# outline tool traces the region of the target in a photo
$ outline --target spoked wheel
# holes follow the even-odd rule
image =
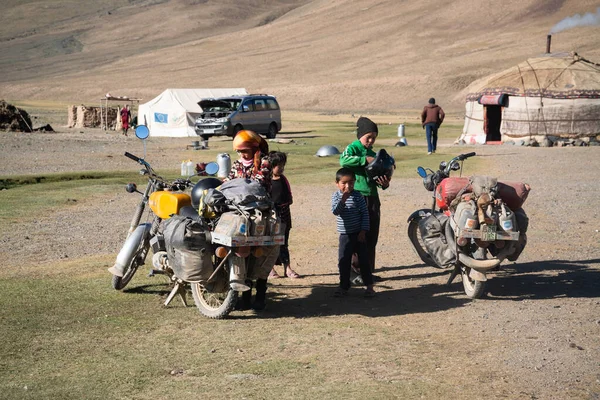
[[[121,290],[126,287],[133,277],[139,267],[144,264],[145,260],[145,254],[149,248],[141,246],[135,253],[130,264],[126,268],[122,277],[119,277],[113,274],[112,281],[112,285],[115,290]]]
[[[425,264],[434,267],[438,267],[437,265],[427,252],[420,234],[419,229],[419,219],[414,219],[409,222],[408,229],[408,236],[413,246],[414,251]]]
[[[206,287],[199,283],[192,283],[191,286],[193,299],[201,314],[209,318],[216,319],[221,319],[226,317],[233,309],[237,300],[238,293],[227,286],[223,291],[213,292],[209,292]]]
[[[484,293],[486,282],[484,281],[476,281],[469,277],[469,273],[472,268],[465,267],[461,271],[463,285],[465,293],[469,298],[474,299],[480,298]]]

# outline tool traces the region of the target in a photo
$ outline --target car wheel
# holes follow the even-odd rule
[[[244,129],[242,125],[240,124],[236,125],[235,125],[233,129],[233,137],[235,137],[240,131]]]
[[[276,123],[274,122],[272,122],[269,127],[266,137],[269,139],[271,139],[275,138],[278,132],[278,128]]]

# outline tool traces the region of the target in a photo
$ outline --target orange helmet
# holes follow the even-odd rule
[[[252,131],[248,130],[240,130],[236,135],[233,140],[233,150],[238,151],[236,150],[240,150],[249,149],[254,150],[258,149],[262,139],[259,135]]]

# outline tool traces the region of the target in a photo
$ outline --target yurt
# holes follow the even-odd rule
[[[585,59],[575,53],[560,53],[529,59],[514,67],[472,83],[467,89],[465,121],[461,140],[468,144],[498,143],[518,139],[534,138],[539,142],[546,137],[552,141],[589,137],[594,137],[600,134],[600,65]]]

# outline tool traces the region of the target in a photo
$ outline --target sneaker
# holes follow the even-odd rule
[[[348,295],[348,290],[343,289],[341,288],[337,288],[334,292],[334,297],[344,297]]]
[[[364,297],[369,298],[373,297],[377,294],[376,293],[373,289],[366,289],[364,293]]]
[[[351,284],[357,286],[363,286],[364,284],[362,277],[359,275],[357,276],[351,280]]]
[[[429,155],[430,155],[433,153],[431,152],[426,153]]]

